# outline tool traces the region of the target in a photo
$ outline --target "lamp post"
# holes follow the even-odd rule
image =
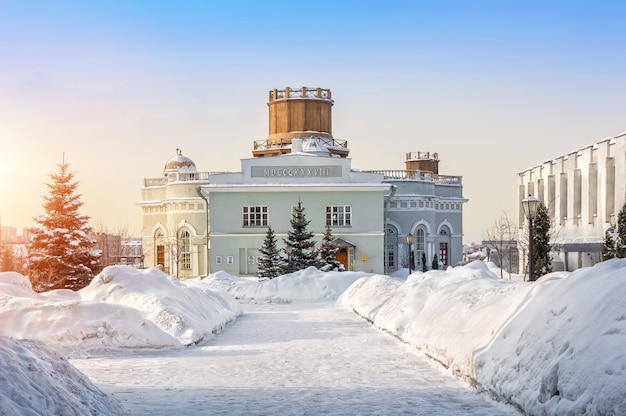
[[[528,219],[529,225],[528,237],[529,243],[529,281],[535,281],[534,272],[534,255],[533,232],[533,220],[535,217],[539,200],[533,196],[529,195],[529,196],[521,201],[524,214]]]
[[[287,256],[287,268],[289,273],[293,272],[292,268],[291,259],[291,254],[293,250],[293,248],[289,246],[288,246],[283,250],[286,252]]]
[[[409,275],[410,275],[412,271],[413,257],[412,245],[414,240],[414,238],[412,234],[408,234],[406,237],[406,241],[408,246],[409,254]]]

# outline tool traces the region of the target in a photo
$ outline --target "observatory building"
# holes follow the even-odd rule
[[[241,171],[229,173],[198,171],[194,162],[177,149],[176,155],[166,163],[162,177],[144,179],[142,195],[144,266],[161,267],[167,272],[181,278],[201,276],[222,270],[234,275],[256,275],[261,248],[269,225],[274,230],[280,247],[289,230],[294,206],[301,202],[319,247],[326,227],[330,226],[338,252],[337,258],[347,270],[389,274],[402,267],[421,270],[424,259],[429,269],[435,260],[445,266],[458,264],[462,258],[462,211],[464,202],[461,176],[440,176],[438,154],[428,152],[410,152],[406,154],[404,170],[363,171],[353,168],[347,141],[334,138],[332,132],[332,98],[330,89],[301,87],[270,90],[269,95],[269,133],[267,139],[253,142],[252,158],[241,159]]]

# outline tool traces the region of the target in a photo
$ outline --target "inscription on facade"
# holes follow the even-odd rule
[[[274,167],[253,166],[251,169],[251,177],[298,177],[302,178],[313,177],[341,177],[342,173],[341,166],[313,166],[309,167],[289,166],[272,166]]]

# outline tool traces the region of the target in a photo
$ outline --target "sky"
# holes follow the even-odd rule
[[[253,141],[268,138],[268,90],[302,86],[330,88],[333,95],[333,137],[348,141],[353,167],[361,169],[403,169],[406,152],[427,151],[439,153],[441,175],[463,176],[464,196],[470,200],[464,207],[464,243],[479,242],[498,216],[517,218],[517,172],[626,130],[623,98],[626,94],[626,4],[618,1],[469,1],[327,1],[309,2],[113,1],[103,2],[0,0],[0,219],[3,226],[34,226],[32,218],[43,213],[42,203],[49,177],[64,159],[75,173],[84,205],[81,212],[91,217],[90,225],[99,230],[142,235],[139,203],[143,178],[161,176],[166,161],[180,148],[203,171],[240,171],[240,159],[252,157]]]
[[[498,267],[478,260],[467,265],[409,274],[406,268],[391,276],[354,272],[324,272],[311,268],[263,282],[218,272],[202,279],[178,280],[155,269],[138,270],[128,266],[109,266],[80,291],[57,290],[35,294],[28,279],[15,272],[0,273],[0,361],[11,369],[9,378],[0,373],[0,410],[4,414],[58,414],[58,408],[78,414],[128,414],[164,415],[174,413],[205,414],[207,407],[219,414],[301,414],[438,414],[518,414],[511,406],[495,408],[470,389],[471,384],[524,410],[524,414],[626,414],[626,316],[626,259],[614,259],[572,272],[555,272],[528,283],[521,274],[500,276]],[[453,375],[469,383],[464,386],[445,376]],[[427,356],[433,365],[430,370],[422,364]]]

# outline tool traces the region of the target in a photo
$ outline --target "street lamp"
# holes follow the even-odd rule
[[[529,241],[529,281],[534,281],[534,255],[533,232],[533,219],[535,218],[539,201],[538,199],[530,195],[521,201],[524,214],[528,219],[529,223],[528,239]]]
[[[413,255],[412,246],[414,239],[413,235],[409,233],[406,237],[406,241],[408,246],[409,254],[409,276],[411,273],[413,261]]]

